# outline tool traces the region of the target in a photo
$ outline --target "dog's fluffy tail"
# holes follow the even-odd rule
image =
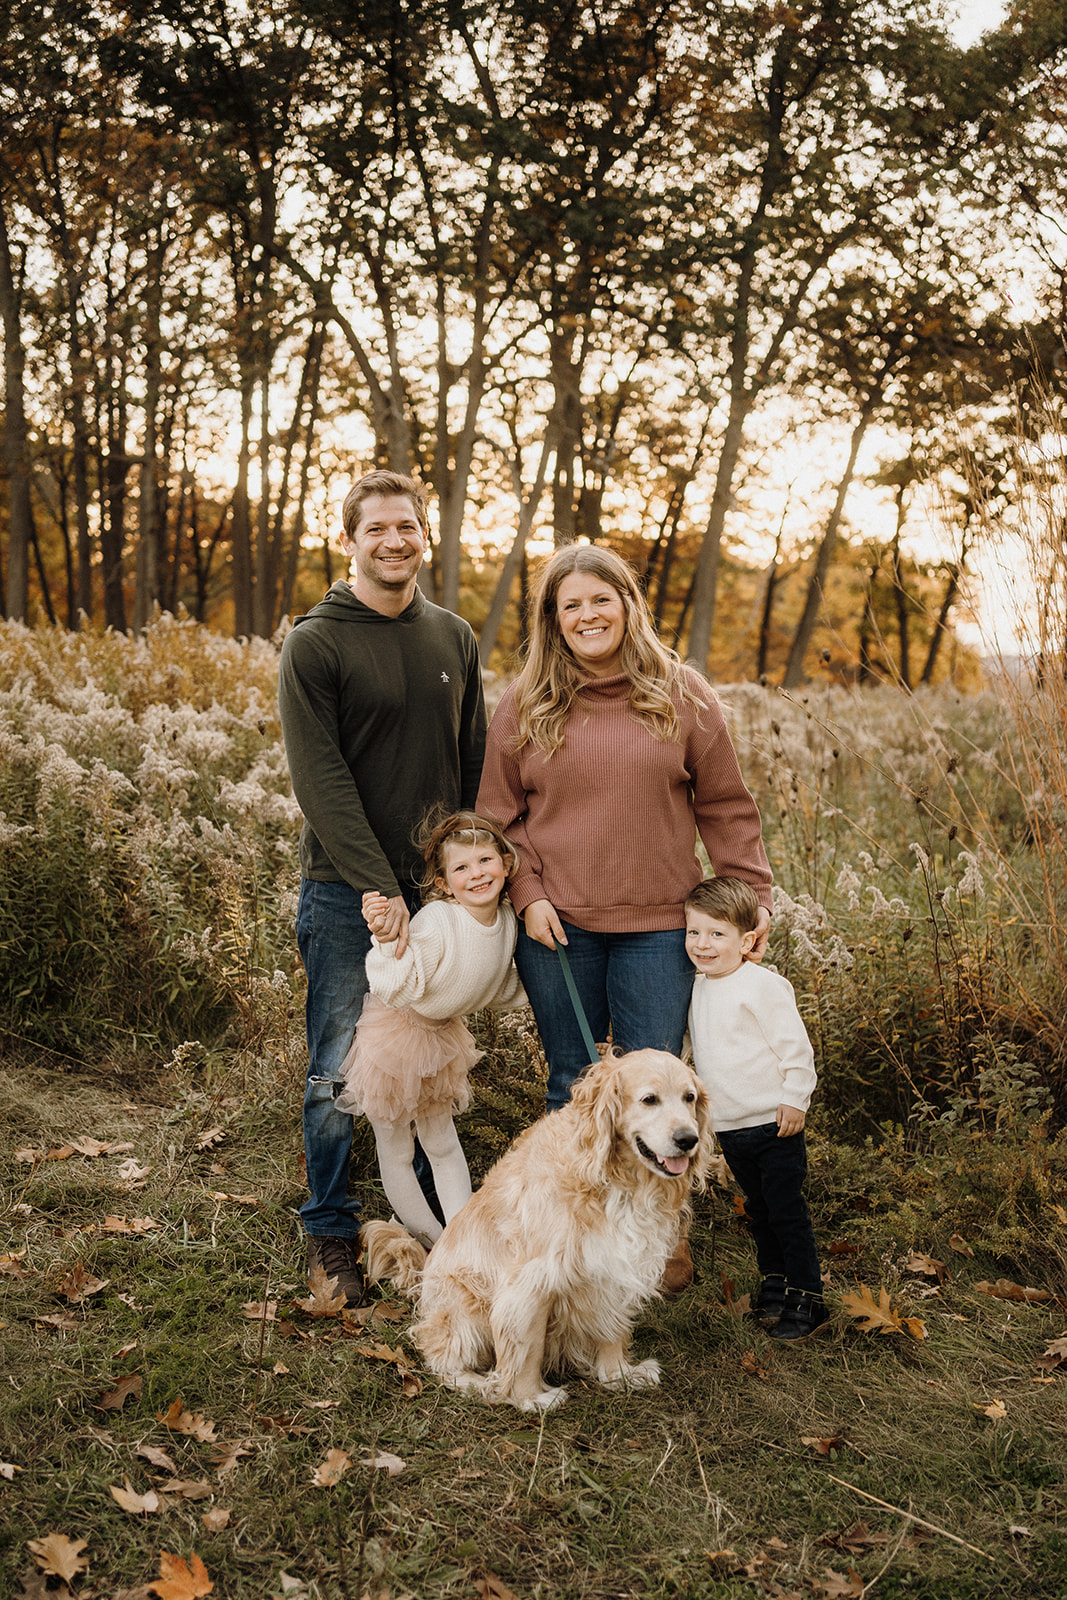
[[[416,1295],[427,1255],[426,1249],[398,1222],[368,1221],[361,1228],[364,1249],[366,1274],[371,1285],[387,1280],[411,1298]]]

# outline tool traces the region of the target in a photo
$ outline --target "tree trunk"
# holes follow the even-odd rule
[[[8,562],[4,612],[10,618],[26,621],[28,609],[29,552],[33,538],[30,447],[25,411],[25,350],[22,342],[19,300],[2,195],[0,193],[0,312],[4,333],[5,375],[4,458],[9,480],[8,515]]]
[[[488,614],[479,635],[479,656],[483,666],[487,665],[494,650],[516,577],[524,570],[526,541],[543,492],[549,458],[552,448],[550,431],[546,430],[533,486],[528,497],[523,499],[520,467],[521,461],[517,445],[513,473],[519,506],[519,523],[515,538],[503,564]]]
[[[899,674],[902,687],[911,690],[909,609],[907,592],[904,577],[901,550],[901,535],[905,517],[905,505],[906,485],[902,484],[897,487],[897,518],[891,549],[891,569],[898,628],[899,656]]]
[[[802,613],[792,644],[783,677],[782,687],[795,689],[802,682],[804,661],[822,602],[846,499],[853,476],[858,453],[869,424],[880,401],[883,385],[879,383],[873,387],[865,402],[852,433],[848,458],[844,472],[839,482],[834,504],[818,549],[814,570],[810,579]]]
[[[965,528],[961,541],[959,557],[949,565],[946,587],[934,628],[920,682],[922,686],[928,686],[932,683],[942,644],[947,632],[949,616],[957,598],[967,555],[972,542]]]
[[[146,626],[159,595],[159,551],[160,539],[157,416],[160,402],[162,345],[161,327],[162,279],[165,248],[158,233],[156,239],[148,246],[145,300],[145,381],[143,437],[143,456],[139,478],[138,503],[138,538],[133,616],[133,626],[138,632]]]

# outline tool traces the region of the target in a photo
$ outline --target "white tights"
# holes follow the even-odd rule
[[[447,1112],[417,1117],[414,1126],[409,1118],[394,1122],[370,1119],[375,1137],[381,1178],[386,1195],[397,1217],[410,1232],[430,1243],[436,1241],[443,1229],[424,1196],[413,1168],[415,1130],[431,1166],[437,1195],[447,1223],[470,1198],[472,1192],[469,1172],[452,1116]]]

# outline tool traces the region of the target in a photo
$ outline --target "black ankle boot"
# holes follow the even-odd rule
[[[784,1308],[776,1325],[770,1329],[770,1337],[780,1341],[797,1342],[808,1338],[826,1323],[829,1317],[829,1312],[823,1299],[819,1296],[788,1287]]]
[[[763,1278],[757,1298],[750,1310],[749,1315],[766,1329],[770,1329],[778,1322],[786,1305],[787,1291],[786,1279],[783,1275],[769,1274]]]

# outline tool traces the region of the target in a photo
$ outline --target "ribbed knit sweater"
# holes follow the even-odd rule
[[[703,679],[689,671],[686,679],[702,703],[675,700],[680,720],[680,737],[664,741],[632,716],[629,705],[629,678],[624,675],[585,682],[568,716],[562,745],[549,756],[529,743],[518,750],[513,686],[506,691],[491,721],[477,808],[498,818],[519,851],[520,865],[509,885],[510,899],[519,913],[536,900],[547,899],[564,920],[592,932],[660,931],[684,926],[684,899],[703,875],[695,850],[698,832],[716,875],[733,875],[751,884],[763,905],[771,906],[771,874],[762,843],[759,812],[743,781],[719,702]]]
[[[735,972],[719,979],[696,974],[689,1016],[689,1034],[695,1069],[708,1090],[713,1127],[717,1132],[759,1126],[776,1121],[777,1107],[784,1104],[806,1113],[816,1082],[813,1051],[789,981],[780,975],[749,961]]]
[[[512,1009],[525,1004],[525,994],[512,961],[517,931],[515,912],[506,900],[501,901],[494,924],[484,925],[457,903],[439,900],[429,902],[410,920],[408,945],[400,958],[395,955],[396,943],[380,946],[376,939],[365,963],[371,991],[394,1008],[411,1009],[433,1022],[463,1016],[483,1008]]]

